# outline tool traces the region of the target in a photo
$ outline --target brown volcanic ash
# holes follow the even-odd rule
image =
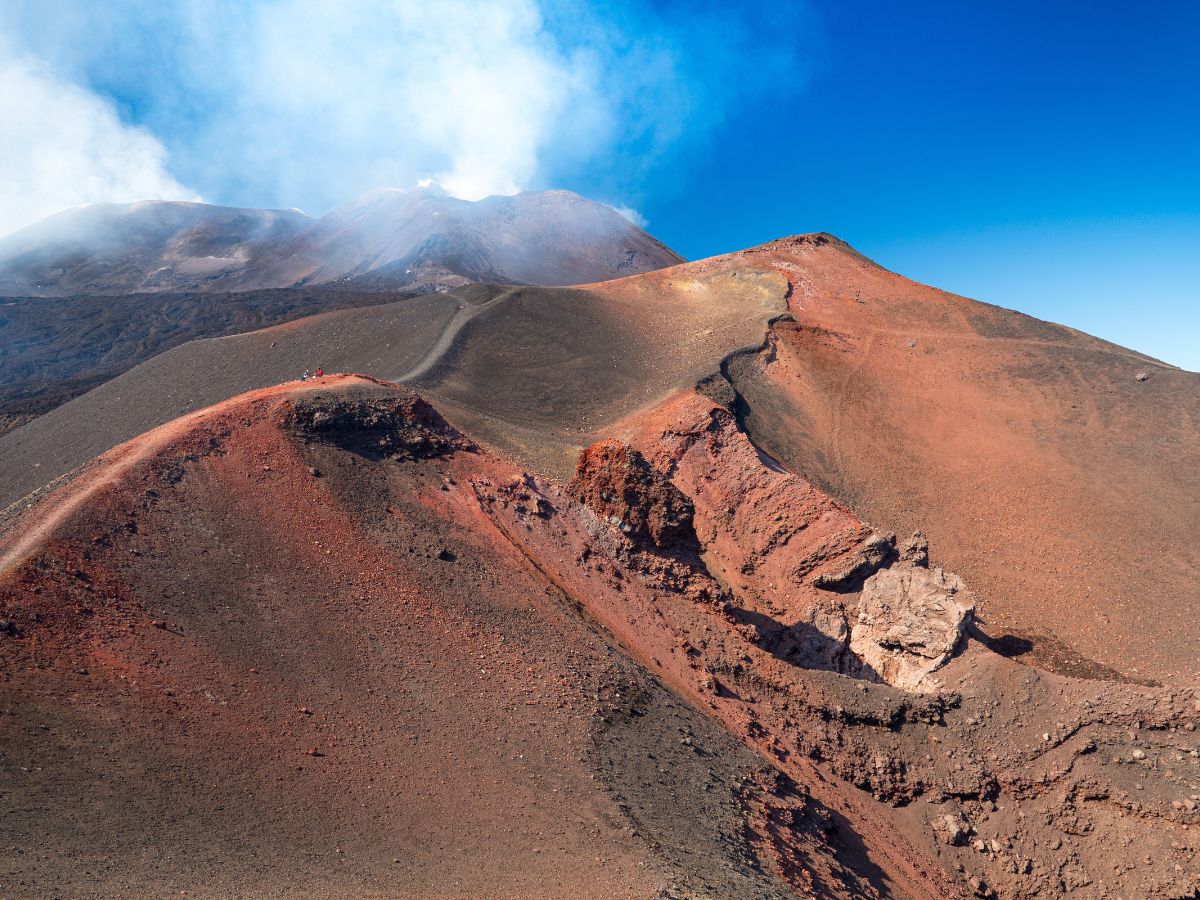
[[[166,885],[222,896],[262,884],[264,869],[286,872],[286,890],[321,895],[655,896],[878,896],[1189,895],[1197,859],[1195,802],[1197,693],[1065,679],[1002,658],[958,630],[925,676],[902,691],[869,667],[856,648],[887,640],[891,658],[926,655],[934,632],[897,634],[868,617],[908,603],[892,577],[925,573],[923,554],[875,554],[887,541],[818,489],[762,459],[724,407],[686,391],[620,425],[627,438],[589,449],[566,490],[475,445],[411,392],[349,377],[253,393],[165,426],[113,451],[24,515],[0,548],[4,675],[12,726],[5,731],[7,827],[20,851],[4,873],[6,890],[121,895]]]
[[[0,506],[7,505],[111,447],[178,416],[243,392],[294,378],[306,367],[369,373],[438,386],[439,408],[455,408],[478,436],[509,444],[535,448],[540,458],[565,476],[596,424],[619,417],[673,387],[689,384],[709,373],[731,347],[760,343],[765,321],[783,311],[786,280],[774,273],[748,273],[709,284],[702,275],[687,278],[700,289],[648,305],[643,297],[613,299],[593,291],[528,287],[470,286],[448,294],[430,294],[360,310],[344,310],[243,335],[188,343],[158,356],[0,439]]]
[[[473,282],[567,284],[616,278],[679,263],[682,258],[605,206],[561,190],[466,202],[424,189],[374,191],[316,221],[296,211],[234,209],[191,203],[100,204],[69,210],[0,241],[0,294],[15,297],[0,304],[0,435],[146,360],[186,341],[245,332],[324,311],[396,301],[406,294],[441,292]]]
[[[26,727],[5,749],[54,774],[13,782],[17,826],[30,846],[105,847],[124,867],[105,876],[106,893],[123,893],[159,878],[235,892],[263,856],[298,873],[298,892],[538,894],[768,896],[784,891],[827,896],[1194,896],[1199,883],[1200,695],[1184,685],[1195,640],[1199,378],[1078,333],[917,285],[879,268],[829,236],[815,235],[582,289],[471,287],[447,296],[424,331],[389,307],[330,314],[252,335],[183,345],[0,440],[3,487],[11,501],[190,405],[267,384],[324,345],[337,349],[338,366],[409,378],[459,432],[404,390],[347,379],[269,389],[153,431],[77,472],[56,492],[9,507],[3,558],[6,679]],[[133,751],[104,761],[148,799],[120,821],[130,832],[174,820],[171,860],[134,857],[86,796],[97,776],[34,720],[49,719],[109,747],[121,718],[137,724]],[[78,884],[87,872],[57,858],[19,862],[11,872],[42,887]],[[322,857],[368,831],[380,847]],[[203,803],[182,786],[192,774],[219,792]],[[427,755],[404,757],[412,734],[431,736]],[[230,836],[247,820],[260,825],[238,850]],[[531,823],[519,841],[507,826],[515,809]],[[411,863],[407,882],[383,864],[389,855]],[[218,876],[195,860],[231,860]],[[49,805],[60,818],[20,813]],[[195,814],[179,823],[181,795]]]
[[[0,438],[0,506],[6,505],[116,445],[186,413],[199,410],[247,390],[274,385],[297,377],[304,369],[387,371],[392,365],[410,367],[418,363],[461,307],[451,295],[430,294],[359,309],[334,311],[242,335],[190,342],[159,355]]]
[[[340,309],[394,303],[406,295],[308,289],[285,289],[237,292],[180,293],[166,292],[130,294],[118,297],[86,295],[58,298],[22,298],[0,302],[0,369],[4,374],[0,387],[0,434],[13,430],[147,360],[189,341],[259,330],[280,323]]]

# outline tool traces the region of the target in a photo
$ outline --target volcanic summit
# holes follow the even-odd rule
[[[239,209],[185,202],[145,202],[129,204],[92,204],[59,213],[0,240],[0,296],[56,296],[172,291],[233,291],[336,284],[388,290],[436,290],[472,282],[570,284],[603,280],[674,264],[683,260],[609,207],[565,191],[532,192],[471,202],[450,197],[434,185],[411,190],[383,189],[368,193],[316,220],[298,210]]]

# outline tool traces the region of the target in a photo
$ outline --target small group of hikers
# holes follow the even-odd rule
[[[325,373],[322,368],[317,368],[314,373],[307,369],[304,372],[301,378],[303,382],[315,377],[323,377]]]

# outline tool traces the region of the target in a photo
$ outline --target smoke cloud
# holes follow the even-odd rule
[[[148,131],[122,123],[113,105],[93,93],[63,81],[36,63],[5,52],[0,44],[0,178],[0,235],[70,206],[99,201],[132,201],[142,199],[198,199],[195,193],[177,182],[167,171],[165,147]]]
[[[639,219],[631,208],[659,161],[681,146],[710,139],[725,110],[744,92],[798,81],[796,51],[765,12],[745,21],[706,1],[665,6],[644,0],[620,1],[604,9],[574,0],[355,0],[180,0],[169,5],[145,0],[56,0],[51,13],[43,0],[7,0],[0,10],[0,45],[22,46],[26,61],[0,57],[4,89],[0,103],[10,133],[0,138],[0,233],[59,207],[93,200],[203,197],[232,205],[299,207],[318,215],[368,189],[434,180],[450,193],[467,199],[572,183]]]
[[[313,0],[292,0],[263,7],[254,19],[232,34],[235,110],[232,120],[213,122],[202,143],[217,146],[242,141],[252,171],[276,171],[286,182],[277,191],[313,195],[310,172],[320,172],[327,189],[312,200],[320,207],[346,199],[347,193],[390,184],[409,185],[422,176],[431,178],[452,194],[468,199],[521,190],[533,182],[555,133],[598,133],[607,112],[596,91],[596,75],[584,54],[564,52],[544,28],[541,15],[532,1],[478,2],[447,0],[438,3],[382,2],[336,5]],[[280,134],[294,137],[281,143]]]

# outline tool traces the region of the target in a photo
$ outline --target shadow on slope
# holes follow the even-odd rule
[[[247,391],[298,378],[304,369],[381,372],[408,368],[421,359],[461,306],[449,295],[430,294],[366,308],[342,310],[242,335],[191,342],[163,353],[0,439],[0,508],[50,482],[110,448],[177,417]]]
[[[0,373],[0,434],[12,430],[156,355],[188,341],[251,331],[327,311],[395,302],[399,294],[357,293],[310,289],[283,289],[227,293],[144,293],[119,296],[80,295],[58,298],[25,297],[0,300]]]

